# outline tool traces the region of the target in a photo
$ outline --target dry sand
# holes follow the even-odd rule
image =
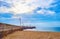
[[[54,32],[42,32],[30,31],[17,31],[13,33],[8,35],[2,39],[60,39],[60,33]]]

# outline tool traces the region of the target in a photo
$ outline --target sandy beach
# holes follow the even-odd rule
[[[5,37],[2,38],[4,39],[60,39],[60,33],[58,32],[44,32],[32,31],[17,31],[13,33],[8,35]]]

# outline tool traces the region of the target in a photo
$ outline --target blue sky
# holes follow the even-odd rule
[[[31,25],[31,26],[36,26],[37,27],[37,30],[45,29],[45,28],[50,27],[49,29],[47,29],[48,30],[50,29],[50,30],[56,30],[57,28],[51,28],[51,27],[60,27],[60,1],[59,0],[26,0],[24,1],[24,0],[16,0],[15,1],[13,0],[11,1],[11,0],[0,0],[0,21],[1,23],[8,23],[8,24],[20,25],[20,21],[19,18],[21,18],[21,25],[25,25],[26,26],[28,25],[28,26]],[[46,27],[44,28],[44,27]],[[44,3],[43,2],[44,2]]]

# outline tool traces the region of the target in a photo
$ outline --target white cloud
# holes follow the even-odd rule
[[[5,7],[0,7],[0,12],[9,12],[9,9]]]
[[[53,4],[54,0],[38,0],[37,4],[42,8],[47,8],[51,6],[51,4],[52,2]]]
[[[43,9],[38,11],[37,12],[37,13],[42,14],[46,13],[45,12],[45,10]]]
[[[56,13],[53,11],[47,10],[46,14],[47,13],[46,15],[54,15]]]
[[[12,7],[8,9],[9,8],[3,8],[5,7],[1,8],[0,9],[1,10],[3,10],[0,12],[13,12],[13,14],[19,14],[26,13],[30,13],[38,7],[45,8],[50,7],[50,4],[55,0],[2,0],[11,4],[12,4]]]
[[[37,13],[45,15],[54,15],[56,13],[54,11],[42,9],[38,11],[37,12]]]
[[[31,3],[35,1],[29,0],[11,0],[13,1],[8,0],[10,1],[6,0],[5,2],[9,2],[10,3],[11,1],[12,6],[13,7],[9,8],[9,10],[7,8],[3,7],[2,9],[4,9],[0,12],[6,12],[4,11],[10,12],[8,11],[13,12],[15,14],[16,14],[29,13],[31,12],[37,7],[33,4]]]

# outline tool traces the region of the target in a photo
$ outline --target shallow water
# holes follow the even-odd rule
[[[39,27],[41,28],[37,28],[34,30],[32,31],[38,31],[49,32],[60,32],[60,27]]]

